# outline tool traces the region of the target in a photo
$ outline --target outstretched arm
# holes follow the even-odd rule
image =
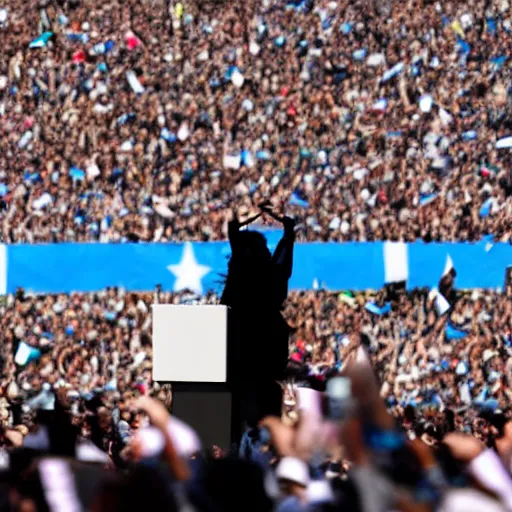
[[[282,277],[288,279],[291,277],[293,262],[293,248],[295,240],[295,221],[289,217],[284,217],[282,221],[284,228],[284,234],[279,243],[273,255],[273,261]]]
[[[231,216],[230,220],[228,220],[228,238],[230,243],[232,254],[238,246],[238,238],[240,228],[240,224],[235,210],[233,210]]]
[[[286,299],[288,292],[288,282],[292,274],[293,262],[293,249],[295,238],[295,221],[287,216],[282,219],[284,227],[284,234],[275,250],[272,258],[274,270],[274,288],[276,295],[276,301],[280,304]]]

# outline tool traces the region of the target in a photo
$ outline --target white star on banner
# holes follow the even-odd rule
[[[203,293],[202,278],[210,272],[211,267],[199,264],[195,257],[192,244],[189,242],[185,242],[181,260],[177,265],[169,265],[167,268],[176,278],[174,285],[174,292],[188,289],[198,294]]]

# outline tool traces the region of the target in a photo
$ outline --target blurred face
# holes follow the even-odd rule
[[[101,430],[105,431],[109,430],[111,426],[112,418],[111,414],[108,410],[104,410],[98,413],[99,418],[99,425]]]
[[[131,425],[132,429],[136,430],[143,427],[147,422],[147,417],[145,414],[141,413],[136,413],[138,414],[135,414],[131,423]]]

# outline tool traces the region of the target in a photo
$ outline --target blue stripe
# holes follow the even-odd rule
[[[60,244],[56,245],[15,245],[6,247],[7,263],[7,292],[14,292],[18,286],[36,292],[94,291],[109,286],[121,286],[131,290],[152,290],[157,283],[167,290],[173,290],[176,278],[166,267],[179,264],[183,255],[183,244]],[[295,245],[294,269],[290,284],[291,289],[311,289],[315,280],[330,290],[351,290],[379,289],[384,283],[383,243],[308,243]],[[504,286],[505,269],[512,264],[512,248],[509,244],[497,243],[490,248],[486,243],[449,243],[429,244],[419,242],[408,244],[409,288],[435,286],[444,269],[447,255],[451,257],[458,274],[456,282],[458,288],[495,288]],[[194,257],[198,264],[212,269],[201,279],[203,290],[220,290],[220,274],[226,272],[230,250],[228,242],[192,243]],[[267,236],[270,248],[274,249],[280,236],[280,232],[268,232]]]

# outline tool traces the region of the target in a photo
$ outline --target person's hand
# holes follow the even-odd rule
[[[296,223],[294,219],[290,217],[286,216],[283,219],[283,221],[284,231],[286,235],[293,235]]]
[[[240,223],[238,218],[236,209],[231,209],[233,210],[228,210],[227,215],[226,215],[229,228],[229,229],[238,230],[239,228]]]
[[[468,463],[479,455],[483,451],[484,447],[480,441],[470,435],[459,433],[449,433],[444,437],[443,442],[448,447],[455,458],[463,462]]]
[[[260,421],[259,427],[265,428],[269,431],[272,445],[276,451],[281,456],[295,456],[296,454],[294,449],[295,431],[292,427],[284,425],[279,418],[273,416],[269,416]]]
[[[143,396],[136,400],[134,405],[136,409],[144,411],[148,416],[152,424],[157,428],[161,430],[165,430],[167,428],[167,424],[170,418],[170,416],[167,410],[163,404],[159,401],[154,399],[147,396]]]
[[[272,205],[271,201],[267,200],[266,200],[259,203],[258,206],[261,210],[267,212],[272,210]]]

